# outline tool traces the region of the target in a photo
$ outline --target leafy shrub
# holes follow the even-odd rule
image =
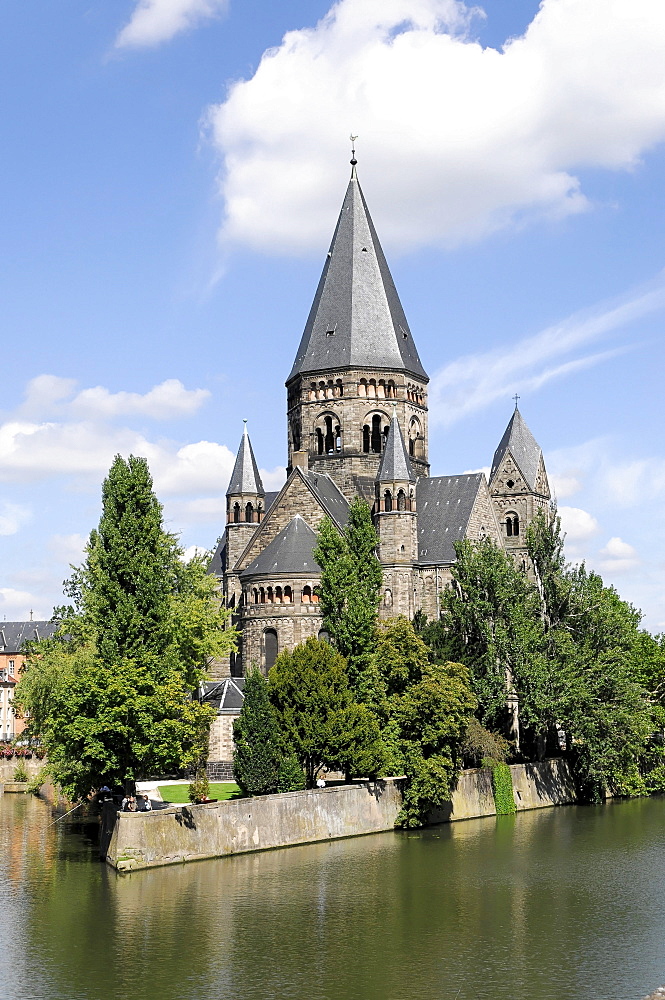
[[[205,768],[201,768],[197,770],[194,780],[190,783],[188,793],[190,802],[195,803],[203,801],[209,798],[209,780]]]
[[[512,751],[512,746],[509,741],[499,734],[486,729],[474,715],[469,721],[462,747],[463,758],[472,766],[492,766],[499,763],[507,763]]]
[[[513,791],[512,774],[508,765],[504,763],[497,763],[492,768],[492,780],[496,812],[497,815],[508,815],[516,812],[516,808],[514,800]]]
[[[17,782],[24,782],[28,781],[28,773],[25,765],[23,761],[21,760],[14,770],[14,776],[13,780]]]

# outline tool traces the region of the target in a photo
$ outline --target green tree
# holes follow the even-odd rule
[[[466,540],[455,543],[456,561],[452,569],[452,584],[441,596],[442,613],[448,633],[448,657],[466,664],[471,669],[472,685],[478,701],[479,720],[489,729],[505,732],[516,740],[520,737],[516,720],[509,715],[507,707],[510,695],[517,693],[522,726],[536,728],[540,722],[542,692],[548,685],[547,664],[542,655],[542,617],[537,591],[509,557],[489,537],[476,542]]]
[[[375,776],[383,765],[383,748],[377,721],[369,708],[356,702],[349,684],[345,659],[329,643],[311,638],[304,643],[279,655],[268,676],[270,698],[276,714],[280,734],[286,746],[292,749],[305,773],[307,787],[313,787],[317,776],[324,767],[332,770],[343,769],[349,778],[355,775]]]
[[[146,460],[132,457],[126,462],[117,456],[104,484],[102,517],[98,529],[91,533],[83,566],[76,570],[65,588],[74,605],[60,609],[61,625],[57,638],[34,644],[16,694],[17,704],[30,714],[30,730],[41,737],[48,754],[50,772],[68,794],[79,798],[103,783],[130,783],[145,776],[199,765],[206,759],[209,726],[215,710],[191,696],[205,676],[208,660],[226,655],[235,645],[235,630],[228,628],[229,614],[221,608],[213,579],[207,575],[202,557],[183,565],[181,549],[161,525],[161,508],[153,493]]]
[[[233,725],[234,741],[233,768],[235,781],[247,795],[260,795],[272,793],[278,790],[281,766],[284,755],[276,718],[269,696],[268,683],[257,667],[248,672],[245,682],[244,699],[240,714]]]
[[[405,775],[404,802],[397,823],[409,827],[423,825],[429,811],[448,800],[462,764],[462,746],[471,716],[477,704],[471,689],[468,670],[458,663],[430,664],[426,646],[408,619],[402,617],[381,621],[377,628],[375,643],[375,659],[380,680],[382,697],[375,709],[381,721],[390,773]]]
[[[372,521],[370,508],[362,498],[355,498],[350,505],[348,521],[342,536],[329,518],[324,520],[321,525],[314,557],[321,568],[321,582],[318,589],[324,625],[337,649],[346,660],[352,684],[358,691],[362,686],[362,676],[371,660],[382,581],[382,571],[376,552],[378,540]]]

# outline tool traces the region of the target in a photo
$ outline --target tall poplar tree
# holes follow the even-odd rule
[[[361,687],[362,676],[370,664],[375,638],[376,624],[382,581],[382,569],[376,554],[378,540],[368,504],[361,498],[355,498],[350,505],[348,520],[342,535],[328,518],[323,521],[319,531],[318,542],[313,554],[322,571],[319,592],[324,625],[337,649],[347,661],[350,678],[356,688]]]
[[[62,625],[55,639],[35,644],[16,694],[17,704],[30,713],[30,730],[44,740],[51,773],[69,795],[80,797],[104,783],[130,785],[137,779],[194,765],[207,756],[208,729],[215,710],[193,697],[211,658],[224,656],[235,644],[235,631],[228,628],[228,613],[221,608],[213,577],[207,575],[205,561],[199,557],[185,564],[175,538],[163,529],[161,506],[153,493],[151,476],[144,458],[115,459],[102,490],[102,514],[98,528],[91,533],[84,562],[64,587],[74,605],[58,609]]]

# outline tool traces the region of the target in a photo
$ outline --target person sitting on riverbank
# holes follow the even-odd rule
[[[137,806],[136,799],[134,795],[130,794],[123,799],[122,806],[122,811],[134,812],[137,811]]]
[[[138,811],[152,811],[152,804],[148,793],[144,793],[142,796],[138,796],[138,801],[137,805]]]

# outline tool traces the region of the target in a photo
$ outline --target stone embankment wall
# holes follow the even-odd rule
[[[28,759],[22,758],[13,758],[9,760],[2,760],[0,763],[0,783],[9,782],[14,781],[14,774],[17,766],[23,765],[30,779],[37,775],[46,762],[35,758]]]
[[[102,815],[100,851],[110,864],[122,871],[392,830],[402,802],[401,778],[387,778],[306,791],[191,806],[173,807],[148,813],[118,813],[110,802]],[[548,761],[541,764],[512,766],[514,796],[518,811],[569,803],[575,800],[574,786],[566,762]],[[462,772],[450,803],[430,816],[432,824],[496,815],[490,768]]]

